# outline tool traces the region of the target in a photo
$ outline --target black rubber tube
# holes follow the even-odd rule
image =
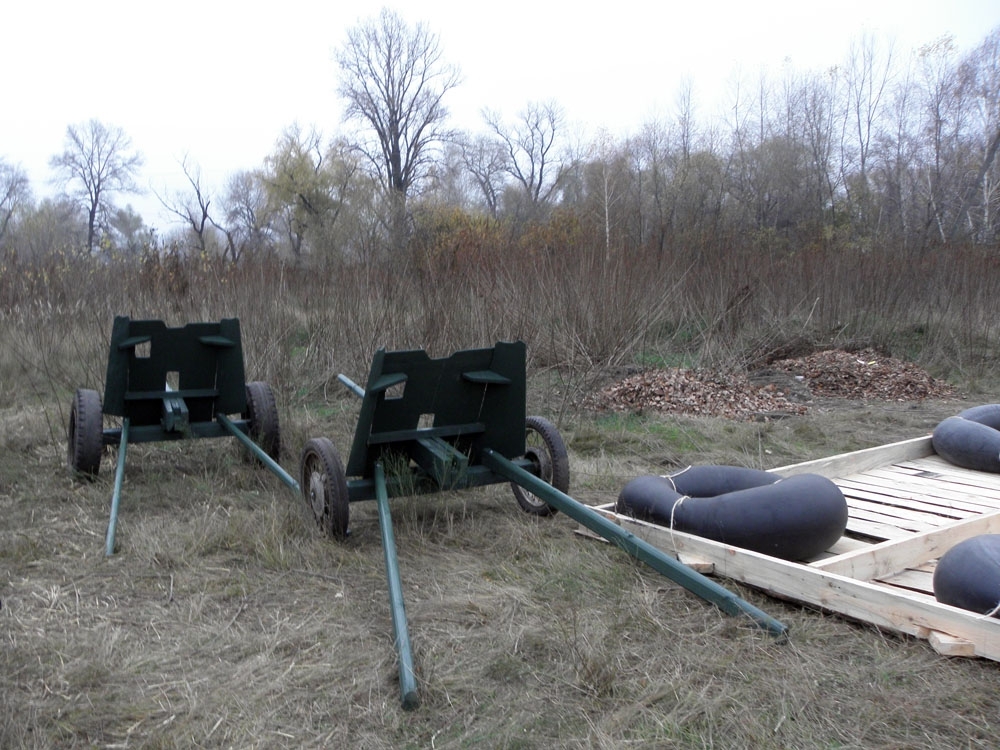
[[[989,404],[968,409],[955,416],[947,418],[937,425],[932,434],[932,444],[936,453],[953,465],[975,470],[1000,473],[1000,404]]]
[[[1000,534],[987,534],[970,538],[953,546],[939,560],[933,575],[933,589],[935,597],[939,602],[981,614],[992,613],[1000,604]]]
[[[671,477],[643,476],[629,482],[620,493],[616,507],[618,512],[716,541],[788,560],[809,560],[831,547],[843,534],[848,520],[847,504],[842,492],[830,479],[814,474],[805,474],[784,478],[765,472],[737,467],[706,466],[693,468]]]
[[[667,476],[674,485],[675,489],[683,495],[702,497],[712,497],[740,490],[773,484],[779,480],[781,476],[766,471],[742,467],[721,465],[701,465],[688,468]]]

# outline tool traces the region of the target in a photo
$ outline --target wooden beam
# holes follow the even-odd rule
[[[927,436],[862,450],[809,461],[770,470],[785,477],[805,473],[813,473],[832,478],[842,477],[900,461],[922,458],[933,454],[931,438]]]

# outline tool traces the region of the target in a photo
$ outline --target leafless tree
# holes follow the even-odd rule
[[[992,238],[996,229],[996,214],[1000,207],[1000,171],[995,167],[1000,149],[1000,26],[992,31],[980,45],[968,55],[961,65],[960,76],[969,91],[972,105],[971,141],[980,143],[976,155],[975,176],[968,181],[958,209],[955,213],[949,236],[957,237],[961,223],[967,223],[974,240],[985,242]],[[973,210],[978,202],[978,210]]]
[[[384,8],[378,17],[370,19],[349,30],[346,42],[335,56],[342,75],[338,91],[347,103],[345,118],[363,123],[374,137],[357,145],[389,196],[392,208],[391,243],[398,249],[404,242],[406,198],[425,173],[434,156],[435,147],[452,136],[444,127],[448,112],[443,103],[444,96],[459,84],[459,71],[444,62],[438,39],[422,22],[411,28],[396,12]]]
[[[948,242],[949,219],[957,212],[962,173],[973,168],[969,162],[970,155],[964,145],[968,116],[967,97],[969,80],[961,75],[955,59],[956,51],[953,37],[944,36],[921,48],[919,54],[921,112],[923,119],[924,166],[921,183],[927,208],[924,224],[926,233],[935,235],[935,241]]]
[[[66,147],[62,154],[53,157],[50,163],[60,176],[69,193],[87,212],[88,222],[86,252],[92,253],[98,238],[98,230],[102,215],[109,212],[110,206],[109,194],[117,192],[134,193],[139,192],[135,182],[136,175],[143,162],[142,155],[132,150],[131,140],[120,127],[107,125],[93,118],[85,124],[67,126]]]
[[[733,93],[733,103],[730,109],[731,147],[727,168],[730,193],[742,208],[745,217],[758,229],[773,223],[776,212],[776,195],[768,189],[772,172],[766,159],[778,151],[770,147],[776,142],[772,118],[772,83],[762,74],[757,81],[756,91],[750,96],[741,79],[735,82]]]
[[[478,136],[470,140],[463,141],[461,145],[463,162],[479,192],[491,217],[497,219],[500,201],[507,172],[505,150],[495,139],[484,136]]]
[[[802,137],[809,154],[809,190],[812,194],[813,209],[818,216],[829,214],[828,225],[834,224],[833,211],[840,183],[840,175],[834,164],[834,154],[838,136],[837,125],[839,121],[837,102],[837,87],[838,79],[836,69],[829,69],[825,73],[808,76],[801,81]]]
[[[225,235],[226,245],[223,256],[228,255],[233,262],[238,262],[246,253],[255,254],[264,250],[269,246],[271,232],[270,219],[267,212],[267,198],[262,179],[258,173],[249,171],[240,171],[230,177],[223,200],[223,209],[225,214],[224,225],[212,218],[208,220]]]
[[[871,152],[879,133],[880,123],[889,93],[894,63],[894,51],[892,43],[883,43],[875,36],[868,34],[851,44],[846,64],[843,69],[845,102],[844,111],[844,136],[841,147],[841,168],[842,180],[851,210],[855,211],[857,224],[866,235],[872,233],[878,214],[870,182]]]
[[[638,171],[636,167],[635,147],[630,141],[616,142],[607,130],[600,130],[592,144],[582,173],[587,214],[596,218],[601,229],[606,260],[610,261],[613,248],[620,251],[626,245],[625,238],[627,234],[629,208],[639,202],[634,198]]]
[[[487,125],[503,147],[506,155],[505,170],[520,189],[529,210],[529,218],[533,218],[554,199],[560,187],[564,173],[563,166],[555,147],[564,119],[563,111],[552,101],[541,103],[529,103],[513,125],[508,126],[497,112],[486,110],[484,115]]]
[[[208,228],[211,223],[209,210],[212,200],[201,184],[201,169],[195,165],[189,165],[186,155],[181,161],[180,165],[191,190],[189,194],[176,193],[174,197],[169,201],[160,196],[157,196],[164,208],[174,214],[184,223],[194,236],[198,251],[202,253],[206,252],[208,246],[207,237]]]

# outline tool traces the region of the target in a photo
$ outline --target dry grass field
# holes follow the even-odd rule
[[[74,387],[100,388],[112,315],[164,318],[170,323],[240,316],[249,378],[270,381],[278,394],[286,467],[292,468],[306,439],[325,434],[346,455],[359,404],[334,380],[338,371],[362,380],[376,340],[394,346],[427,345],[435,355],[517,334],[529,344],[528,410],[557,422],[570,450],[571,495],[588,504],[611,501],[630,478],[687,464],[716,462],[766,468],[925,434],[941,419],[973,404],[1000,400],[1000,385],[984,370],[950,370],[956,396],[915,402],[814,400],[805,413],[764,422],[677,414],[593,412],[580,406],[614,368],[638,359],[635,344],[616,357],[585,357],[597,347],[567,334],[586,325],[516,302],[494,321],[472,312],[464,329],[428,297],[349,297],[270,275],[255,282],[250,268],[242,278],[198,276],[182,291],[138,272],[94,280],[88,301],[72,295],[70,282],[53,299],[7,303],[0,329],[0,667],[0,748],[331,748],[996,748],[1000,719],[997,663],[938,656],[927,644],[776,599],[720,579],[730,589],[791,628],[787,643],[726,614],[607,545],[581,536],[569,518],[536,519],[521,512],[507,486],[393,500],[395,531],[421,702],[412,712],[401,708],[384,565],[374,503],[355,503],[349,540],[328,540],[307,517],[303,502],[270,473],[247,463],[230,439],[130,447],[114,558],[103,556],[115,457],[107,453],[96,482],[77,482],[66,469],[65,428]],[[608,342],[621,341],[609,316],[599,319]]]

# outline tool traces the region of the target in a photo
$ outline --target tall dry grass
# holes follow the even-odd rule
[[[1000,260],[987,249],[954,249],[916,257],[887,250],[865,252],[816,246],[798,251],[764,251],[752,244],[735,241],[716,247],[680,247],[664,257],[651,253],[610,254],[602,247],[579,247],[570,252],[532,251],[513,248],[460,264],[389,262],[377,265],[329,264],[319,268],[293,266],[271,257],[233,265],[216,259],[153,256],[100,261],[55,254],[32,263],[5,262],[0,270],[0,374],[5,384],[0,402],[25,397],[16,391],[28,382],[36,395],[64,395],[79,386],[100,387],[113,316],[162,319],[173,325],[232,316],[241,319],[248,378],[268,380],[286,400],[307,400],[331,392],[337,372],[363,378],[374,349],[423,348],[440,357],[456,349],[489,345],[498,340],[522,339],[528,346],[530,368],[557,371],[564,387],[583,386],[591,374],[609,366],[680,361],[725,368],[756,365],[794,339],[819,347],[863,342],[925,365],[944,377],[974,378],[994,365],[1000,321]]]

